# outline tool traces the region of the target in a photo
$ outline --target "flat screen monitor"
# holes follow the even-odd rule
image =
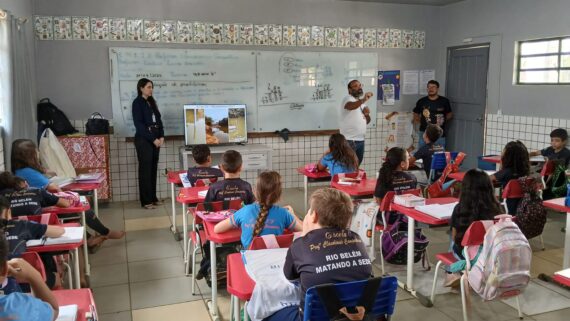
[[[242,105],[238,104],[234,105],[203,105],[194,104],[190,105],[184,105],[185,139],[185,144],[189,146],[203,144],[213,145],[228,144],[239,144],[247,142],[247,134],[246,105]]]

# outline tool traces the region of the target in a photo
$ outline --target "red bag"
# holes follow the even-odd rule
[[[427,187],[427,194],[429,198],[436,198],[447,197],[451,196],[452,192],[451,188],[444,190],[443,186],[449,174],[459,171],[459,167],[466,156],[463,152],[459,152],[454,160],[451,159],[451,152],[445,152],[446,162],[447,164],[443,171],[441,176],[434,183]]]
[[[67,200],[71,203],[71,207],[78,207],[82,205],[81,202],[79,194],[75,192],[69,191],[62,191],[64,192],[58,192],[53,194],[56,196]]]

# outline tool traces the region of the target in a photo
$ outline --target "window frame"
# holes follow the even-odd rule
[[[570,51],[562,51],[562,41],[568,39],[570,40],[570,36],[563,36],[559,37],[555,37],[521,41],[517,41],[517,52],[516,78],[515,84],[518,85],[570,85],[570,82],[560,82],[560,71],[566,71],[570,72],[570,67],[562,67],[561,65],[562,55],[570,55]],[[557,40],[559,44],[557,52],[536,54],[522,55],[521,52],[521,45],[528,43],[552,41]],[[558,56],[558,67],[554,68],[544,68],[522,69],[521,67],[523,58],[542,57],[549,57],[552,56]],[[521,72],[527,72],[530,71],[558,71],[558,77],[557,82],[521,82],[520,80]]]

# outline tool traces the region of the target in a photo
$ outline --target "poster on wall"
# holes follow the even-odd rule
[[[414,144],[413,133],[413,125],[412,121],[413,117],[413,113],[402,113],[394,112],[385,117],[389,123],[388,128],[387,149],[394,147],[400,147],[406,149],[410,148]]]
[[[405,95],[416,95],[420,92],[418,91],[419,75],[419,71],[417,70],[411,70],[407,71],[403,71],[403,89],[402,93]]]
[[[378,94],[379,100],[383,101],[384,106],[390,103],[388,99],[384,103],[384,89],[383,85],[393,85],[384,87],[388,89],[392,88],[392,101],[400,100],[400,70],[390,70],[388,71],[378,71]]]
[[[419,93],[422,95],[427,95],[427,85],[428,81],[433,80],[435,80],[435,70],[421,70],[419,76]]]

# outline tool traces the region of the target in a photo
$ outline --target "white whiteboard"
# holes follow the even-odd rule
[[[109,48],[114,133],[119,137],[133,137],[135,132],[132,120],[132,102],[136,97],[136,82],[145,76],[154,82],[154,96],[161,110],[166,135],[184,135],[183,104],[247,104],[248,132],[270,132],[286,128],[292,131],[338,129],[338,112],[342,100],[347,93],[346,83],[351,79],[358,79],[362,82],[364,91],[374,91],[377,68],[377,55],[373,53],[290,52],[272,51],[173,49],[161,48]],[[376,100],[374,96],[368,103],[372,115],[376,115]],[[376,117],[372,117],[370,126],[375,127]]]

